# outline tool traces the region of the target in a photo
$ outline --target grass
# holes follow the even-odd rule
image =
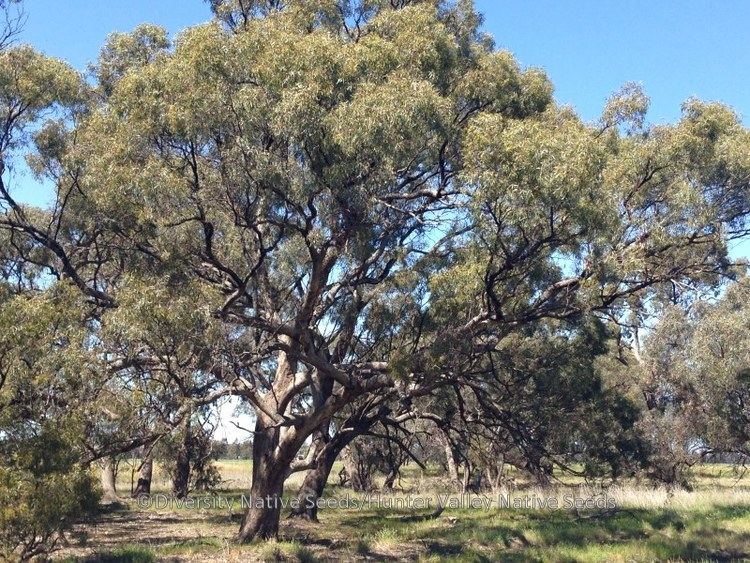
[[[430,511],[369,505],[345,509],[321,509],[319,524],[283,519],[279,541],[240,546],[233,541],[240,517],[239,500],[248,485],[249,463],[244,461],[221,461],[220,470],[225,479],[225,488],[217,494],[236,508],[142,508],[129,499],[102,514],[97,522],[81,525],[75,537],[82,538],[57,556],[69,562],[119,561],[130,562],[165,561],[360,561],[371,560],[468,561],[663,561],[739,560],[750,558],[750,478],[725,465],[706,465],[699,468],[695,490],[672,492],[632,482],[603,490],[566,478],[553,490],[542,490],[527,486],[518,478],[519,487],[507,492],[510,499],[588,497],[606,494],[617,508],[579,509],[498,508],[496,503],[489,509],[447,508],[440,517],[429,519],[414,517]],[[384,502],[418,494],[437,502],[435,491],[444,490],[445,480],[434,473],[410,469],[403,480],[404,490],[383,497]],[[349,492],[335,485],[335,469],[326,497],[341,497]],[[295,492],[301,476],[296,476],[287,488],[287,499]],[[164,479],[155,481],[155,492],[168,491],[168,483]]]
[[[151,563],[157,560],[155,554],[150,550],[146,548],[135,546],[125,546],[105,552],[98,552],[86,557],[69,557],[63,560],[67,563]]]

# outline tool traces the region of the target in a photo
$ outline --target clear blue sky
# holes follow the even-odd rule
[[[513,51],[522,65],[544,67],[554,84],[558,101],[574,106],[584,119],[595,119],[609,94],[627,81],[641,82],[653,102],[649,119],[657,123],[678,119],[682,101],[691,96],[724,102],[734,107],[743,117],[745,124],[750,125],[750,2],[743,0],[651,0],[557,0],[476,0],[477,7],[485,14],[485,29],[494,36],[498,46]],[[161,24],[173,34],[187,26],[207,20],[210,16],[208,5],[200,0],[25,0],[28,21],[22,39],[50,55],[62,58],[82,70],[95,58],[107,34],[113,31],[126,31],[143,22]],[[24,181],[23,199],[37,203],[44,200],[44,192]]]

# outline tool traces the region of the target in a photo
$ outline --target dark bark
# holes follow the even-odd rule
[[[282,495],[287,466],[296,452],[283,452],[280,458],[275,454],[279,445],[280,431],[278,426],[265,424],[261,417],[257,417],[255,428],[253,450],[252,482],[250,492],[249,506],[245,512],[238,536],[240,542],[248,542],[254,539],[274,539],[278,534]]]
[[[393,490],[396,478],[398,477],[399,469],[401,468],[392,468],[387,475],[384,480],[383,489],[389,491]]]
[[[146,455],[142,461],[136,486],[133,492],[133,496],[137,497],[150,494],[153,471],[153,458],[150,451]]]
[[[552,466],[545,466],[538,467],[531,467],[530,472],[534,478],[538,486],[546,488],[551,486],[552,478]]]
[[[174,472],[172,478],[173,481],[172,492],[177,498],[183,498],[187,496],[189,492],[190,476],[191,469],[190,464],[191,432],[191,423],[189,415],[183,425],[183,429],[182,438],[175,462]]]
[[[336,435],[329,443],[324,443],[316,464],[313,468],[308,471],[298,493],[297,503],[289,517],[299,517],[308,519],[312,521],[317,521],[317,502],[322,496],[335,461],[344,447],[350,443],[356,434],[348,433],[344,435]]]
[[[330,452],[323,455],[314,468],[310,469],[307,473],[298,493],[297,506],[294,507],[290,516],[306,518],[312,521],[317,521],[318,506],[317,503],[322,496],[338,452]]]
[[[342,425],[348,430],[339,432],[330,438],[327,431],[321,433],[314,446],[319,450],[316,454],[316,465],[308,471],[298,493],[297,504],[292,510],[289,517],[299,517],[317,521],[317,503],[323,494],[334,464],[343,450],[357,437],[367,433],[377,422],[383,416],[389,412],[381,407],[374,414],[368,411],[356,413],[348,418]]]
[[[526,466],[525,468],[527,472],[531,474],[538,486],[546,488],[551,486],[553,471],[553,465],[549,461],[544,459],[537,452],[531,452],[527,454]]]

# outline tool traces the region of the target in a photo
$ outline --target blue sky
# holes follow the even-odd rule
[[[485,15],[485,29],[493,35],[498,46],[514,52],[522,65],[543,67],[555,84],[557,100],[573,105],[585,119],[595,119],[609,94],[626,81],[641,82],[652,101],[651,120],[655,122],[672,121],[679,117],[681,103],[690,96],[721,101],[732,106],[743,116],[746,125],[750,125],[750,32],[750,2],[737,0],[706,1],[700,0],[679,1],[675,0],[574,0],[566,1],[536,0],[500,2],[496,0],[479,0],[475,3]]]
[[[512,51],[523,66],[536,66],[545,69],[555,85],[557,101],[574,106],[584,119],[594,120],[609,95],[627,80],[641,83],[653,101],[649,120],[656,122],[673,121],[680,116],[680,104],[690,96],[726,102],[742,115],[746,125],[750,125],[750,33],[746,30],[750,17],[750,2],[743,0],[708,1],[582,0],[476,0],[477,7],[485,14],[485,30],[494,36],[498,47]],[[82,71],[95,58],[106,36],[113,31],[128,31],[141,22],[161,24],[174,34],[187,26],[207,20],[210,16],[209,4],[199,0],[26,0],[27,24],[21,39],[50,55],[63,58]],[[17,193],[20,198],[31,203],[43,203],[49,191],[34,185],[29,178],[19,178],[22,186]],[[750,256],[750,244],[736,251]]]

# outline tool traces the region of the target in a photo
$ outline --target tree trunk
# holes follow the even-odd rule
[[[391,470],[386,477],[383,484],[383,490],[392,491],[394,487],[395,481],[398,475],[398,470]]]
[[[553,465],[548,461],[542,459],[540,455],[534,454],[528,454],[526,466],[526,470],[529,472],[536,482],[537,485],[541,487],[546,488],[551,486],[551,480],[553,473]]]
[[[454,452],[448,436],[444,431],[440,430],[440,435],[443,442],[446,460],[446,464],[450,480],[451,480],[456,488],[461,488],[462,484],[462,481],[459,475],[458,469]]]
[[[356,434],[352,433],[345,435],[338,435],[333,438],[330,444],[324,445],[324,450],[315,467],[308,471],[298,493],[297,500],[298,504],[292,511],[289,517],[299,517],[308,519],[312,521],[317,521],[317,502],[322,496],[335,461],[344,447],[350,443]]]
[[[116,484],[116,467],[115,460],[110,457],[102,459],[101,466],[101,485],[106,499],[117,499]]]
[[[316,452],[317,465],[308,471],[298,493],[297,500],[298,505],[292,511],[289,517],[301,517],[317,522],[317,502],[322,496],[334,464],[340,454],[354,439],[368,431],[378,421],[378,416],[367,416],[363,415],[358,418],[349,418],[343,426],[351,429],[343,432],[339,432],[327,441],[328,431],[322,432],[320,438],[315,447],[323,450]]]
[[[238,541],[245,543],[257,538],[262,539],[274,539],[278,534],[283,486],[286,475],[287,463],[296,452],[291,452],[291,456],[286,452],[277,458],[275,454],[279,445],[280,430],[277,426],[270,424],[266,425],[260,415],[256,420],[253,449],[252,482],[250,492],[249,505],[245,512],[238,536]]]
[[[360,492],[372,491],[373,484],[371,461],[353,446],[351,446],[344,458],[344,467],[347,473],[350,488],[355,491]]]
[[[461,493],[465,493],[469,492],[471,481],[472,470],[472,466],[470,462],[466,460],[463,465],[464,469],[463,478],[461,482]]]
[[[138,497],[150,494],[153,470],[153,458],[151,452],[149,452],[142,461],[138,479],[133,495],[134,497]]]
[[[486,467],[487,475],[487,480],[493,492],[498,491],[502,482],[504,470],[504,454],[500,454],[498,459],[494,467],[491,463]]]
[[[189,492],[190,474],[191,421],[188,415],[184,424],[182,440],[175,462],[175,467],[173,477],[173,483],[172,492],[178,498],[186,498]]]
[[[403,452],[398,448],[395,452],[390,444],[386,444],[387,449],[384,462],[388,471],[384,480],[383,486],[383,490],[392,491],[394,487],[396,479],[399,477],[401,468],[406,461]]]
[[[551,482],[550,475],[544,470],[538,469],[534,469],[531,473],[538,487],[547,488],[551,486]]]
[[[291,517],[299,517],[308,519],[312,521],[318,521],[318,501],[322,496],[335,461],[338,455],[338,451],[330,451],[322,456],[314,468],[310,469],[307,473],[298,493],[297,501],[298,505],[292,509]]]

